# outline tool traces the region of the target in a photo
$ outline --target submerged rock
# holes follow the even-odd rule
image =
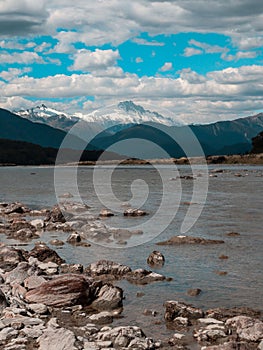
[[[213,244],[221,244],[225,242],[222,240],[206,239],[198,237],[186,236],[175,236],[173,237],[172,237],[166,241],[156,243],[158,244],[156,245],[171,245],[190,244],[200,244],[204,245]]]
[[[138,209],[130,208],[129,208],[125,210],[123,214],[125,216],[130,216],[134,217],[139,216],[144,216],[149,214],[146,211]]]
[[[99,216],[102,217],[109,217],[114,216],[114,212],[113,214],[110,210],[106,209],[102,209],[100,212]]]

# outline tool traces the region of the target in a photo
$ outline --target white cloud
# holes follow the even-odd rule
[[[227,54],[223,53],[221,56],[222,59],[226,61],[237,61],[241,59],[243,59],[254,58],[258,56],[258,53],[254,51],[240,51],[235,54],[236,55]]]
[[[29,51],[25,51],[23,52],[15,52],[11,53],[5,52],[0,53],[0,63],[5,64],[10,64],[17,63],[27,65],[35,63],[44,63],[44,62],[43,58],[38,55],[37,53]]]
[[[85,50],[87,49],[82,49],[77,52],[73,57],[74,58],[74,62],[71,68],[71,70],[91,71],[95,69],[96,70],[105,70],[109,67],[116,65],[117,60],[120,59],[119,51],[110,49],[108,50],[104,50],[96,49],[95,51]]]
[[[2,71],[0,74],[0,78],[1,78],[6,81],[10,81],[22,75],[31,71],[31,69],[30,67],[26,67],[22,69],[14,68],[10,68],[6,71]]]
[[[186,47],[184,51],[183,56],[188,57],[190,57],[195,55],[199,55],[203,54],[203,51],[202,50],[190,47]]]
[[[197,47],[203,49],[205,53],[213,54],[214,53],[222,53],[227,51],[229,50],[224,47],[223,47],[216,45],[211,45],[204,42],[200,42],[193,39],[188,42],[189,44]]]
[[[173,66],[171,62],[166,62],[159,70],[159,71],[164,72],[169,71],[173,69]]]
[[[165,43],[154,40],[150,41],[140,38],[136,38],[132,39],[132,41],[133,42],[139,45],[152,46],[164,46],[165,44]]]
[[[237,46],[239,49],[244,50],[248,50],[256,48],[263,47],[263,38],[262,36],[248,37],[241,37],[237,36],[239,37],[233,37],[232,40],[233,44]]]

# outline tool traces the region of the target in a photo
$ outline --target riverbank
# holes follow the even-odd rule
[[[20,203],[0,203],[1,233],[16,241],[26,243],[51,231],[65,231],[68,236],[66,241],[55,239],[48,244],[36,242],[32,249],[23,249],[4,244],[0,245],[0,309],[1,313],[0,328],[0,345],[2,349],[9,350],[14,349],[29,350],[33,349],[50,350],[132,349],[200,349],[207,350],[262,349],[263,324],[260,312],[245,308],[236,308],[228,309],[220,308],[205,310],[175,300],[167,301],[156,295],[156,302],[151,309],[141,309],[142,317],[148,317],[150,322],[156,322],[155,327],[165,327],[170,330],[170,336],[162,337],[148,330],[146,336],[138,324],[117,325],[123,313],[126,290],[118,285],[121,280],[136,285],[142,285],[156,283],[169,283],[169,277],[155,272],[151,272],[151,268],[165,263],[165,256],[155,251],[147,259],[150,269],[133,269],[116,261],[102,260],[95,261],[87,266],[83,266],[80,261],[75,264],[70,264],[60,257],[57,248],[64,244],[93,249],[87,240],[87,236],[78,232],[77,228],[82,220],[93,226],[93,237],[103,229],[98,220],[84,214],[89,209],[79,203],[64,204],[63,213],[58,206],[33,210]],[[209,245],[223,243],[178,236],[173,244]],[[158,303],[163,304],[162,316],[157,317],[156,307]],[[201,291],[191,290],[192,295],[198,295]],[[134,298],[141,298],[142,294],[137,294]]]

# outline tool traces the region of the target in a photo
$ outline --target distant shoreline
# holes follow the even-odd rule
[[[171,164],[184,165],[194,164],[199,165],[204,164],[213,165],[263,165],[263,152],[258,154],[234,155],[225,155],[207,156],[204,161],[204,157],[192,157],[188,158],[184,157],[179,158],[159,159],[146,159],[146,160],[130,158],[131,159],[117,160],[85,161],[60,164],[60,166],[77,166],[75,165],[84,166],[107,165],[123,164],[121,165],[148,165],[152,164],[167,165]],[[4,163],[0,163],[0,167],[29,166],[54,166],[54,163],[46,164],[26,164]]]

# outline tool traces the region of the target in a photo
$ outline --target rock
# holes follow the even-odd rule
[[[201,293],[201,289],[197,288],[195,289],[189,289],[187,292],[188,295],[191,296],[197,296]]]
[[[230,232],[226,234],[226,236],[233,237],[241,236],[240,235],[240,233],[236,232]]]
[[[75,346],[75,342],[76,340],[75,336],[73,332],[64,328],[56,328],[48,327],[44,332],[38,339],[39,346],[39,350],[78,350]]]
[[[5,341],[11,338],[12,337],[14,337],[18,335],[18,331],[11,327],[7,327],[0,331],[0,341]]]
[[[21,330],[21,334],[25,335],[27,338],[31,338],[35,339],[40,337],[43,333],[45,329],[45,327],[41,325],[36,325],[38,326],[28,327],[24,327],[22,331]]]
[[[12,285],[12,283],[15,283],[22,284],[27,277],[34,274],[36,272],[36,268],[32,266],[31,266],[26,262],[21,262],[17,265],[16,269],[15,267],[12,271],[6,273],[5,276],[5,282]]]
[[[144,216],[149,214],[146,211],[138,209],[129,208],[125,210],[123,214],[125,216],[130,216],[134,217],[139,216]]]
[[[227,271],[217,271],[219,270],[215,271],[216,274],[220,276],[223,276],[227,275]]]
[[[18,239],[24,241],[37,238],[40,236],[35,232],[28,228],[24,228],[17,231],[9,232],[8,235],[9,238]]]
[[[78,202],[66,201],[62,203],[60,203],[60,206],[64,212],[65,211],[67,214],[69,213],[73,215],[75,215],[79,213],[82,213],[87,212],[87,211],[90,207],[87,205],[81,202]]]
[[[141,285],[150,283],[158,281],[162,281],[166,279],[166,277],[160,274],[150,271],[148,271],[144,269],[138,269],[128,273],[126,276],[127,281],[134,284],[139,284]]]
[[[173,236],[175,237],[171,237],[169,240],[161,242],[155,243],[158,245],[171,245],[190,244],[200,244],[204,245],[213,244],[221,244],[225,242],[222,240],[206,239],[198,237],[186,236]]]
[[[210,309],[206,311],[206,315],[207,317],[211,317],[220,320],[225,321],[230,318],[241,315],[256,318],[261,316],[261,315],[260,311],[256,311],[252,309],[245,307],[241,307],[237,308],[238,307],[229,309],[221,308]]]
[[[30,221],[30,224],[36,228],[37,230],[42,229],[45,227],[45,223],[44,220],[40,219],[37,219]]]
[[[146,316],[154,316],[154,317],[158,315],[156,314],[158,314],[156,310],[144,309],[143,311],[143,315]]]
[[[19,262],[24,261],[25,261],[25,259],[21,250],[16,249],[12,247],[10,247],[3,245],[2,247],[0,244],[0,268],[7,269],[9,270],[15,267]]]
[[[13,213],[22,214],[28,213],[30,211],[27,207],[22,204],[18,202],[14,203],[12,203],[7,205],[4,211],[4,214],[8,215]]]
[[[229,257],[223,254],[219,256],[219,259],[224,260],[228,259]]]
[[[79,233],[75,232],[73,232],[73,234],[72,232],[68,238],[67,237],[67,242],[71,244],[75,244],[80,243],[82,239],[81,240],[81,235]]]
[[[166,301],[164,305],[166,309],[165,312],[165,316],[164,316],[166,321],[173,321],[175,318],[180,317],[185,317],[191,319],[195,319],[202,318],[204,313],[201,309],[197,308],[194,307],[181,302],[175,301]]]
[[[147,259],[147,261],[148,265],[152,267],[153,266],[163,266],[165,262],[165,259],[162,253],[156,250],[152,252]]]
[[[114,216],[114,212],[113,214],[110,210],[106,209],[102,209],[100,212],[99,216],[102,217],[109,217]]]
[[[44,262],[48,262],[50,261],[60,265],[60,264],[64,263],[64,260],[61,258],[59,256],[55,251],[48,247],[45,243],[41,242],[37,242],[39,243],[35,243],[35,247],[29,252],[29,256],[37,258],[39,261]]]
[[[48,212],[46,217],[45,220],[47,222],[58,223],[56,222],[65,223],[66,221],[66,220],[59,206],[57,205],[56,205],[51,209],[52,210]]]
[[[100,324],[108,324],[112,322],[113,321],[113,317],[111,313],[107,311],[103,311],[97,314],[94,314],[89,317],[89,320],[92,322]]]
[[[227,320],[226,325],[230,327],[235,328],[237,333],[240,338],[240,339],[248,341],[255,341],[253,342],[259,341],[263,339],[263,323],[261,320],[255,319],[251,317],[244,316],[240,315],[242,316],[237,316]]]
[[[104,285],[103,285],[101,289],[100,289],[96,299],[91,305],[94,309],[99,310],[111,310],[116,309],[120,307],[122,307],[123,294],[123,290],[110,284],[106,284]]]
[[[104,260],[100,260],[96,262],[89,265],[85,270],[85,272],[90,274],[93,276],[100,276],[105,274],[114,276],[119,277],[126,275],[129,272],[131,272],[131,268],[127,266],[113,262],[113,261]]]
[[[262,340],[259,345],[258,348],[259,350],[263,350],[263,340]]]
[[[30,276],[24,280],[24,286],[29,290],[34,289],[38,287],[47,281],[41,276],[33,275],[31,276]]]
[[[51,240],[49,243],[52,245],[57,246],[63,246],[64,244],[64,242],[58,239],[53,239],[55,240]]]
[[[206,318],[202,318],[198,319],[198,322],[204,325],[215,324],[219,325],[223,325],[225,323],[214,318],[210,318],[208,317]]]
[[[41,303],[50,306],[58,307],[63,306],[67,306],[79,304],[83,304],[88,305],[94,298],[94,292],[90,282],[81,275],[67,274],[54,278],[50,281],[46,282],[42,284],[38,287],[27,292],[25,296],[26,301],[33,303]]]
[[[230,341],[229,342],[225,342],[219,345],[215,345],[207,346],[202,347],[201,350],[240,350],[250,350],[254,349],[256,350],[256,348],[252,345],[254,347],[251,347],[251,344],[246,343],[242,342]]]
[[[83,273],[83,265],[81,264],[61,264],[60,267],[60,273],[72,273],[74,274],[79,273]]]
[[[37,303],[35,304],[31,304],[28,306],[29,310],[33,311],[34,313],[42,315],[42,314],[46,314],[48,313],[48,309],[46,305],[44,304]]]
[[[64,193],[60,195],[59,194],[59,198],[66,198],[67,199],[75,197],[69,192],[65,192],[67,193]]]
[[[8,305],[8,303],[6,299],[5,295],[2,291],[0,288],[0,316],[4,308],[5,309]]]

